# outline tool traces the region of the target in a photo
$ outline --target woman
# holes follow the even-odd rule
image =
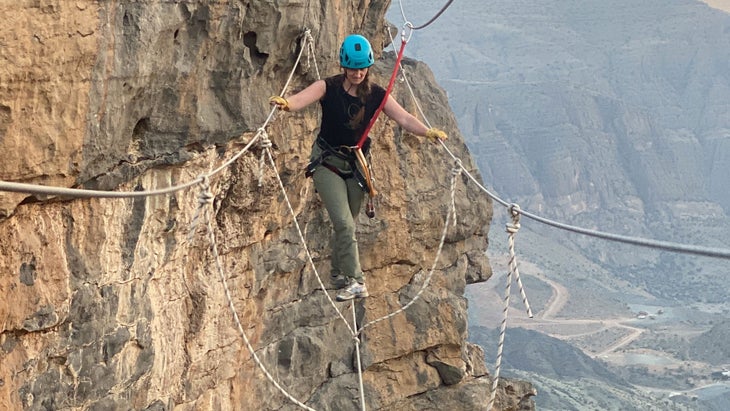
[[[344,288],[337,296],[338,301],[368,297],[368,293],[360,264],[355,231],[355,221],[364,200],[366,187],[358,182],[356,162],[352,148],[357,144],[369,122],[379,107],[386,93],[385,89],[369,81],[368,70],[374,63],[372,48],[367,39],[360,35],[349,35],[340,47],[340,63],[343,73],[313,83],[303,90],[287,98],[276,96],[270,97],[270,103],[285,111],[298,111],[317,101],[322,105],[322,115],[320,131],[313,147],[307,174],[313,177],[314,185],[326,208],[334,229],[332,240],[331,275],[333,281],[338,288]],[[420,136],[425,136],[434,141],[448,138],[443,131],[428,127],[408,112],[392,97],[388,96],[382,111],[407,131]],[[365,144],[364,152],[369,144]]]

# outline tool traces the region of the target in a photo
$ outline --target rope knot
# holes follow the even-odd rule
[[[210,190],[210,185],[208,176],[203,176],[201,183],[201,190],[198,196],[198,202],[201,206],[212,203],[214,196]]]
[[[514,203],[509,206],[509,211],[511,215],[512,221],[511,223],[506,224],[506,231],[511,234],[516,234],[520,228],[520,221],[519,223],[521,213],[519,205]]]
[[[452,169],[452,174],[456,176],[460,175],[461,174],[463,169],[462,160],[458,158],[455,159],[454,165]]]
[[[518,223],[509,223],[507,224],[506,225],[506,232],[510,234],[515,234],[519,231],[520,227],[520,224]]]
[[[265,129],[263,128],[259,128],[258,131],[259,132],[261,136],[259,144],[260,148],[265,149],[270,148],[272,147],[272,143]]]

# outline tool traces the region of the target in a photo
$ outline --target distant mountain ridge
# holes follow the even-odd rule
[[[407,52],[426,61],[449,93],[449,101],[487,185],[506,201],[518,203],[524,209],[571,224],[626,235],[728,249],[726,232],[730,231],[730,139],[730,15],[693,0],[602,1],[556,0],[537,2],[497,0],[484,1],[464,0],[451,6],[434,24],[414,35]],[[700,262],[674,255],[647,253],[607,243],[596,244],[573,236],[568,241],[622,275],[664,298],[698,298],[702,292],[710,302],[723,303],[730,291],[723,269],[714,262]],[[406,1],[403,8],[411,21],[426,21],[443,4],[438,0],[426,0],[417,7]],[[679,285],[663,280],[674,272],[699,272],[693,278],[678,276]],[[388,16],[396,21],[401,13],[393,6]]]
[[[500,0],[463,0],[455,3],[428,28],[414,33],[405,54],[426,61],[448,93],[451,107],[487,186],[502,199],[541,216],[580,227],[624,235],[706,247],[730,249],[730,84],[730,19],[730,2],[682,0],[551,0],[536,2]],[[730,309],[727,261],[656,250],[570,234],[523,217],[518,240],[519,258],[539,267],[547,277],[565,287],[570,295],[560,318],[598,317],[603,306],[611,313],[628,313],[630,304],[683,308],[687,311],[668,329],[649,322],[641,325],[644,334],[615,354],[616,358],[641,348],[687,367],[672,351],[687,353],[710,368],[725,362],[726,327],[715,323]],[[652,397],[625,391],[616,380],[597,378],[600,372],[569,350],[537,338],[544,346],[525,348],[522,334],[506,341],[525,351],[505,353],[505,368],[536,384],[538,409],[552,402],[556,410],[581,409],[575,398],[606,403],[589,409],[651,409]],[[684,398],[670,398],[657,409],[730,410],[728,397],[689,389]],[[416,25],[425,22],[444,4],[441,0],[402,1],[405,16]],[[564,359],[579,366],[575,375],[594,373],[591,383],[567,385],[552,366]],[[691,386],[677,375],[652,375],[657,391],[666,376],[666,397],[676,386]],[[646,368],[639,364],[630,382],[651,384],[642,375]],[[387,16],[396,26],[403,16],[394,3]],[[498,255],[502,250],[490,233],[490,251]],[[495,225],[507,214],[506,210],[495,207]],[[494,342],[484,347],[493,356]],[[472,337],[480,331],[471,326]],[[697,370],[699,378],[708,370]]]

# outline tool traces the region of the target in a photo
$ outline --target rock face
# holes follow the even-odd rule
[[[465,283],[487,280],[492,275],[484,253],[492,204],[472,185],[457,177],[455,201],[458,224],[449,228],[431,282],[407,310],[363,329],[358,348],[343,318],[364,325],[412,301],[429,277],[451,201],[452,161],[441,148],[404,133],[391,121],[380,120],[374,130],[374,154],[379,191],[376,219],[360,218],[359,240],[371,298],[337,305],[341,318],[321,290],[313,266],[326,283],[330,224],[303,170],[317,125],[318,108],[278,116],[267,124],[267,96],[281,92],[300,50],[306,27],[312,30],[313,46],[294,75],[289,91],[299,89],[318,77],[337,73],[336,50],[345,33],[360,32],[370,37],[378,52],[385,40],[383,15],[389,2],[364,1],[294,2],[254,1],[223,2],[49,1],[0,4],[5,21],[0,30],[0,146],[7,157],[0,164],[0,180],[16,182],[129,192],[157,190],[187,183],[228,163],[203,183],[163,195],[122,198],[70,198],[37,193],[0,193],[0,291],[4,297],[0,303],[0,409],[272,410],[297,409],[293,398],[317,410],[360,409],[357,360],[360,355],[366,408],[387,410],[486,409],[491,384],[481,350],[467,342]],[[469,170],[475,168],[457,130],[445,96],[423,64],[406,61],[415,91],[431,122],[450,132],[449,146]],[[521,382],[503,381],[496,406],[506,410],[532,410],[533,387]],[[265,123],[276,168],[259,166],[264,149],[257,145],[240,154]],[[380,59],[372,74],[380,84],[386,83],[393,65],[393,57]],[[393,93],[410,111],[416,108],[401,85]],[[262,372],[262,367],[292,398],[287,398]],[[280,176],[298,227],[276,178]]]

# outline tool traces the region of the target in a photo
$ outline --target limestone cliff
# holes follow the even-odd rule
[[[307,244],[303,245],[273,170],[266,166],[260,185],[258,145],[210,179],[210,223],[217,247],[212,249],[204,213],[197,214],[202,184],[166,195],[122,199],[76,198],[12,192],[0,192],[0,322],[0,408],[40,410],[281,410],[298,409],[264,375],[245,345],[244,334],[264,367],[291,396],[317,410],[360,409],[355,342],[320,288],[306,253],[309,249],[318,273],[327,275],[329,224],[303,169],[318,122],[316,107],[302,112],[278,115],[267,128],[277,169]],[[266,97],[280,92],[297,57],[305,28],[311,30],[315,46],[293,78],[290,91],[337,71],[337,46],[346,33],[359,32],[369,36],[379,53],[386,40],[384,14],[389,2],[361,0],[307,1],[91,1],[44,0],[0,3],[0,145],[6,158],[0,163],[0,180],[98,190],[149,191],[190,182],[232,159],[255,135],[270,113]],[[486,280],[492,275],[484,253],[492,205],[475,187],[460,180],[456,187],[457,225],[450,228],[431,283],[407,311],[368,327],[359,338],[367,410],[485,410],[491,384],[481,350],[467,342],[465,283]],[[432,267],[450,203],[451,161],[440,147],[403,133],[393,122],[380,120],[373,131],[378,188],[376,219],[361,216],[359,239],[371,297],[353,304],[361,325],[403,306],[416,295]],[[449,146],[469,170],[474,168],[443,94],[424,65],[410,60],[405,64],[430,121],[450,132]],[[532,409],[533,390],[527,383],[504,381],[496,404],[502,410]],[[386,83],[394,61],[381,55],[373,74],[380,84]],[[401,85],[394,92],[405,107],[416,109]],[[230,291],[232,310],[218,273],[223,273]],[[352,306],[338,303],[346,318]],[[240,332],[232,313],[239,315]]]

